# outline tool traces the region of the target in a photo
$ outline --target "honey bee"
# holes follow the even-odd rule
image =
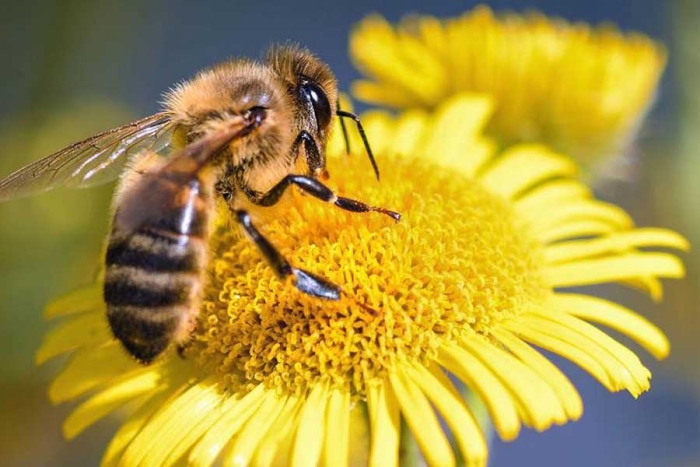
[[[228,60],[203,71],[167,92],[162,112],[88,138],[29,165],[0,180],[0,202],[60,186],[86,187],[120,177],[113,201],[112,231],[107,239],[103,295],[112,332],[129,354],[143,364],[149,364],[172,345],[184,346],[194,329],[200,305],[207,261],[210,220],[217,196],[223,199],[245,234],[255,243],[278,277],[291,283],[301,292],[325,299],[338,300],[342,289],[321,277],[291,265],[259,231],[241,204],[243,199],[260,206],[274,206],[291,184],[316,198],[352,212],[378,212],[399,220],[400,214],[337,195],[319,180],[327,174],[325,151],[333,116],[352,118],[357,126],[378,179],[379,171],[357,115],[338,109],[337,82],[330,68],[307,50],[294,46],[272,46],[263,62],[242,59]]]

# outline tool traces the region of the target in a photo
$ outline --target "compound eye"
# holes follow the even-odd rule
[[[329,126],[331,119],[331,108],[327,97],[324,91],[319,86],[314,83],[309,81],[304,81],[301,86],[301,93],[306,100],[311,103],[317,122],[319,132],[321,132]]]

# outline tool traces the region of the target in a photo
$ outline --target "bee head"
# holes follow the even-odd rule
[[[306,130],[315,137],[321,146],[325,146],[331,125],[332,119],[336,112],[336,102],[338,97],[337,84],[335,77],[329,67],[307,50],[294,45],[272,46],[267,55],[267,62],[284,84],[289,95],[295,104],[297,129],[301,131]]]

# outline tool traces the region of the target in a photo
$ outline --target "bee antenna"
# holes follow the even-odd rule
[[[351,154],[350,153],[350,143],[346,125],[345,126],[345,121],[341,118],[339,118],[342,131],[345,144],[346,152],[347,155]],[[341,111],[340,106],[340,100],[337,100],[336,103],[337,115],[340,117],[339,113],[337,113]]]
[[[377,180],[381,179],[378,167],[371,149],[363,127],[358,116],[350,112],[344,111],[339,109],[336,111],[336,115],[341,118],[341,123],[343,122],[342,118],[350,118],[355,121],[359,132],[362,139],[368,156],[370,160],[374,170]],[[345,133],[346,143],[349,151],[349,146],[347,137],[347,133]]]

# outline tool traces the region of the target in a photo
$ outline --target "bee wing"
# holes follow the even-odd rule
[[[135,154],[142,149],[148,148],[157,153],[168,153],[173,132],[176,128],[167,113],[162,112],[105,132],[104,132],[72,145],[20,169],[0,181],[0,202],[48,190],[60,186],[83,188],[107,182],[117,178],[131,155]]]

